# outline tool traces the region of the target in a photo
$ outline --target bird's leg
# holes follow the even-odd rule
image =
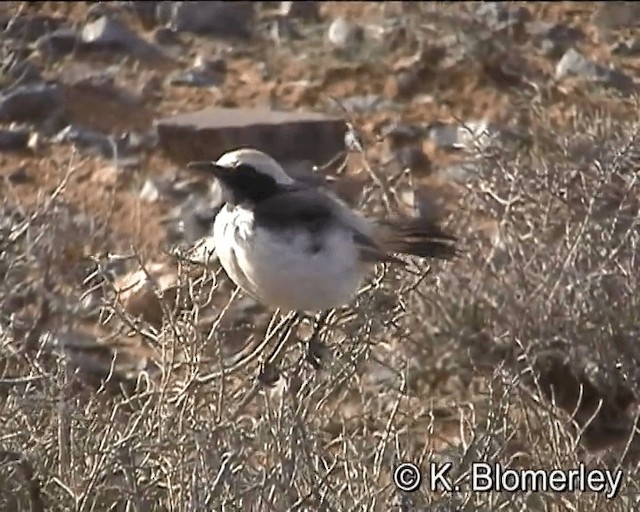
[[[311,336],[306,342],[306,354],[305,358],[311,365],[314,369],[319,370],[322,366],[322,359],[327,347],[321,340],[320,334],[332,310],[327,310],[315,315],[313,322],[313,328]]]
[[[273,385],[278,380],[280,373],[277,366],[284,352],[284,349],[290,334],[294,327],[300,319],[299,313],[292,312],[285,317],[280,328],[280,332],[277,336],[277,341],[276,345],[269,355],[263,359],[258,376],[258,380],[264,384],[269,385]],[[265,336],[271,336],[271,333],[267,332]]]

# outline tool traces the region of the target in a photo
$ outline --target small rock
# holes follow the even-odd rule
[[[497,31],[508,27],[526,22],[530,16],[529,11],[524,7],[514,6],[507,3],[489,1],[491,2],[482,2],[478,4],[474,4],[474,10],[477,17],[481,18],[488,24],[490,28]]]
[[[157,25],[158,24],[167,25],[167,26],[171,25],[174,19],[174,15],[176,7],[176,2],[172,1],[163,1],[150,2],[156,4],[155,15]],[[147,3],[147,0],[141,0],[140,3]]]
[[[153,33],[153,39],[157,44],[165,46],[175,46],[181,44],[181,41],[176,31],[175,31],[168,27],[158,27]]]
[[[24,184],[32,181],[32,177],[29,175],[25,166],[20,166],[19,168],[9,173],[8,178],[11,183],[15,185]]]
[[[96,389],[106,388],[111,393],[121,392],[123,385],[128,393],[133,393],[139,384],[139,377],[142,371],[152,377],[158,374],[159,370],[157,363],[159,357],[154,350],[138,338],[130,338],[116,339],[111,336],[101,341],[93,332],[77,331],[61,331],[54,334],[48,332],[43,335],[41,345],[66,360],[73,372],[73,376],[86,385]]]
[[[96,2],[90,5],[86,12],[85,19],[87,21],[91,21],[105,16],[114,17],[118,17],[118,11],[121,9],[117,2]]]
[[[562,79],[568,76],[579,76],[592,81],[604,83],[612,86],[623,92],[628,92],[634,85],[633,80],[628,76],[619,70],[607,68],[590,60],[571,47],[564,55],[556,65],[555,75],[556,79]]]
[[[54,84],[26,84],[14,88],[9,92],[0,96],[0,121],[35,122],[40,122],[44,121],[55,112],[61,111],[64,107],[64,97],[58,85]]]
[[[155,181],[151,179],[145,180],[145,182],[139,194],[141,200],[146,202],[153,203],[157,202],[160,198],[160,192]]]
[[[174,30],[181,32],[188,32],[200,35],[205,35],[213,37],[249,39],[253,36],[253,28],[255,13],[255,3],[244,1],[231,2],[219,1],[186,1],[184,2],[175,2],[171,25]]]
[[[117,139],[117,143],[119,151],[127,155],[137,154],[141,152],[154,150],[157,146],[159,142],[157,131],[154,127],[144,132],[130,131],[123,134]]]
[[[427,128],[428,137],[435,142],[438,147],[451,150],[472,149],[486,146],[497,134],[497,130],[489,125],[485,119],[478,121],[469,121],[463,126],[457,124],[439,123],[441,122],[434,123]]]
[[[194,217],[198,222],[199,224],[208,228],[211,228],[219,210],[222,205],[220,204],[212,204],[209,202],[205,203],[201,203],[193,212]]]
[[[625,41],[620,41],[613,45],[612,49],[612,53],[616,55],[631,56],[636,56],[640,54],[640,38],[635,38]]]
[[[4,77],[13,80],[10,86],[5,87],[5,94],[17,87],[27,84],[32,84],[36,82],[43,82],[42,76],[38,68],[31,62],[27,60],[18,60],[6,68],[4,73]]]
[[[480,167],[478,163],[472,162],[461,162],[463,163],[454,164],[443,168],[438,171],[438,175],[449,181],[462,183],[466,183],[477,177],[480,172]]]
[[[163,22],[159,15],[163,13],[160,8],[160,4],[166,4],[171,2],[165,2],[148,0],[142,1],[130,1],[128,3],[137,16],[143,26],[147,31],[153,28],[158,24]],[[167,22],[170,18],[170,14],[166,17]]]
[[[571,47],[564,55],[561,60],[557,63],[555,73],[556,79],[561,79],[571,75],[579,75],[594,79],[601,79],[605,71],[602,67],[591,61]]]
[[[119,184],[122,180],[124,176],[121,171],[117,168],[113,166],[105,166],[98,169],[93,173],[91,177],[91,181],[97,184],[102,185],[108,187],[113,187]]]
[[[156,121],[161,145],[170,157],[181,163],[197,160],[217,159],[223,153],[239,147],[248,146],[266,152],[279,161],[290,161],[309,160],[315,163],[323,163],[332,159],[344,149],[345,122],[339,117],[332,117],[310,112],[289,112],[261,109],[208,108],[195,113],[183,114]]]
[[[342,16],[335,19],[330,25],[327,34],[328,41],[335,47],[342,50],[349,49],[358,44],[364,41],[364,31],[362,27],[349,21],[344,17]]]
[[[431,171],[431,163],[428,157],[424,152],[421,147],[412,145],[401,147],[401,148],[394,152],[393,156],[396,164],[401,170],[409,169],[412,173],[422,175],[428,175]]]
[[[80,34],[74,28],[60,28],[60,29],[44,35],[36,41],[36,47],[41,53],[50,57],[57,58],[73,53],[80,46],[81,42]]]
[[[423,85],[423,82],[420,78],[420,71],[413,69],[404,69],[396,72],[393,77],[393,81],[394,97],[401,99],[409,98],[411,96],[417,93]]]
[[[417,143],[424,135],[424,130],[418,126],[394,122],[383,127],[380,132],[380,136],[384,139],[387,140],[391,149],[395,149],[405,145]]]
[[[535,44],[537,44],[545,55],[551,58],[558,58],[564,54],[569,47],[584,38],[584,34],[580,29],[568,26],[561,23],[554,23],[535,20],[527,24],[527,32],[532,38]]]
[[[184,201],[191,195],[206,190],[206,186],[199,180],[195,181],[193,179],[179,180],[176,175],[150,179],[146,181],[140,193],[140,198],[153,203],[163,196],[173,200]]]
[[[93,92],[109,100],[113,99],[121,103],[126,107],[135,107],[141,104],[140,99],[130,92],[120,88],[116,85],[114,75],[108,71],[103,73],[93,73],[76,77],[71,77],[67,80],[65,80],[65,84],[77,89]]]
[[[112,136],[88,129],[79,125],[71,124],[55,135],[53,139],[54,143],[71,143],[80,150],[87,151],[92,154],[98,154],[104,157],[117,159],[117,168],[136,167],[139,163],[139,159],[135,155],[145,150],[155,148],[155,139],[150,139],[151,135],[130,132],[117,136]]]
[[[226,74],[226,62],[222,59],[217,59],[214,61],[207,61],[199,56],[192,68],[184,73],[177,74],[170,78],[169,83],[173,85],[177,85],[197,87],[207,87],[220,86],[224,81]]]
[[[277,16],[272,20],[270,30],[270,37],[276,44],[280,44],[285,41],[301,40],[302,36],[288,18],[281,16]]]
[[[3,37],[13,39],[29,42],[33,42],[47,33],[52,32],[62,27],[65,22],[65,19],[43,15],[31,15],[23,14],[18,16],[4,15],[0,16],[0,26],[3,33]]]
[[[591,19],[598,29],[606,31],[624,28],[640,24],[640,6],[634,2],[624,1],[609,1],[605,2],[599,2],[598,8],[594,12]]]
[[[115,286],[120,300],[126,312],[133,316],[143,320],[157,328],[162,327],[163,313],[163,304],[171,310],[174,307],[177,295],[177,276],[171,272],[163,264],[149,264],[145,268],[126,275],[116,281]]]
[[[307,1],[284,1],[280,2],[280,13],[287,18],[298,19],[307,22],[316,22],[320,21],[319,2],[311,0]]]
[[[369,94],[367,95],[358,95],[346,97],[340,100],[345,109],[346,109],[350,112],[365,113],[370,113],[391,107],[392,102],[379,95],[373,94]]]
[[[107,158],[111,158],[116,154],[117,150],[116,142],[114,138],[101,133],[92,131],[76,125],[69,125],[56,135],[53,139],[53,143],[70,143],[82,150],[88,150],[93,153],[97,153]]]
[[[221,191],[217,196],[212,193],[207,197],[194,194],[190,195],[176,210],[172,216],[174,221],[167,228],[169,240],[174,243],[180,241],[184,241],[191,244],[205,236],[211,233],[215,218],[223,203]]]
[[[0,129],[0,152],[17,151],[21,151],[27,149],[31,133],[28,128],[16,128],[12,129]]]
[[[81,40],[87,48],[99,51],[118,51],[125,52],[133,56],[140,58],[156,58],[164,56],[159,48],[139,37],[125,25],[119,21],[107,16],[102,17],[85,25],[81,34]]]

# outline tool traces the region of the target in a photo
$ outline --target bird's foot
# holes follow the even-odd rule
[[[326,345],[315,337],[313,337],[306,342],[305,352],[305,360],[316,370],[322,369],[322,361],[325,357],[326,351],[329,349]]]
[[[269,387],[274,387],[280,378],[281,373],[277,365],[268,362],[264,362],[261,366],[257,376],[257,380],[263,385]]]
[[[316,370],[322,369],[322,360],[325,358],[328,347],[321,340],[321,332],[331,311],[325,311],[315,316],[312,321],[313,326],[311,335],[305,343],[305,360],[310,363],[312,367]]]

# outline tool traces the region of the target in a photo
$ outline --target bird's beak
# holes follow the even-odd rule
[[[221,166],[212,161],[195,161],[187,164],[187,168],[194,171],[207,176],[213,176],[219,179],[223,179],[229,174],[229,169]]]

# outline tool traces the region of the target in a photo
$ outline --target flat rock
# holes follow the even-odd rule
[[[250,146],[265,152],[281,162],[307,160],[320,164],[329,161],[344,149],[345,123],[341,118],[308,112],[287,112],[259,109],[209,108],[198,112],[178,115],[173,117],[161,119],[156,122],[161,146],[170,157],[180,163],[197,160],[216,159],[225,152],[243,146]]]

